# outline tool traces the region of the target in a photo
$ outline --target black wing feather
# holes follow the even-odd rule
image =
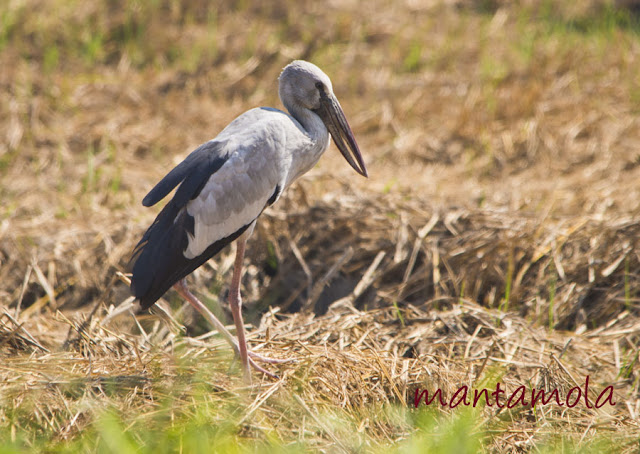
[[[166,196],[175,186],[180,185],[173,198],[161,211],[135,248],[128,266],[132,270],[131,289],[134,296],[140,300],[141,306],[145,309],[151,306],[170,288],[177,282],[192,272],[237,238],[248,228],[249,224],[225,238],[221,239],[208,247],[201,255],[192,259],[185,258],[183,251],[188,247],[188,234],[194,234],[194,218],[187,213],[186,203],[198,196],[212,174],[222,167],[228,157],[228,153],[224,153],[219,143],[209,142],[195,150],[156,185],[143,200],[144,206],[151,206]]]
[[[202,188],[197,186],[193,187],[194,180],[200,180],[204,179],[204,184],[210,175],[217,171],[224,163],[228,159],[228,154],[225,150],[222,143],[210,141],[201,145],[187,156],[184,160],[167,174],[144,198],[142,202],[144,206],[149,207],[154,205],[165,197],[179,184],[188,177],[192,184],[188,188],[184,188],[181,192],[183,193],[180,202],[185,203],[199,193]],[[193,191],[197,191],[196,195],[193,195]]]

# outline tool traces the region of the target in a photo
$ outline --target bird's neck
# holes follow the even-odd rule
[[[325,151],[329,143],[329,133],[321,118],[314,112],[306,108],[296,105],[294,106],[287,106],[290,113],[302,126],[314,144],[314,150],[320,155]]]
[[[310,147],[299,151],[302,154],[299,159],[295,160],[294,167],[288,179],[289,184],[303,174],[310,170],[318,161],[329,145],[329,139],[330,135],[326,127],[320,117],[311,110],[304,108],[296,108],[296,106],[286,106],[291,114],[300,124],[306,133],[310,140]]]

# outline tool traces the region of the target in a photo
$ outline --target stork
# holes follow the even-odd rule
[[[132,272],[131,290],[143,309],[149,308],[172,287],[213,325],[228,341],[240,357],[245,377],[250,380],[250,366],[267,375],[276,376],[255,363],[255,359],[273,363],[282,361],[263,357],[248,350],[241,310],[242,304],[240,289],[246,242],[263,210],[277,201],[285,189],[315,165],[328,147],[330,134],[341,153],[354,170],[367,178],[367,173],[359,148],[327,75],[312,63],[297,59],[285,67],[279,77],[279,96],[288,113],[269,107],[253,108],[236,118],[213,139],[199,146],[165,176],[143,199],[143,206],[152,207],[178,186],[173,197],[160,212],[133,251],[130,263]],[[213,314],[188,289],[184,278],[235,240],[237,245],[229,296],[229,302],[236,329],[237,340]]]

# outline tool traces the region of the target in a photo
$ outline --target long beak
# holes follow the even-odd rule
[[[314,111],[320,116],[327,128],[340,152],[355,171],[364,176],[368,177],[364,162],[353,134],[342,109],[336,97],[332,94],[328,94],[321,90],[320,93],[320,107]]]

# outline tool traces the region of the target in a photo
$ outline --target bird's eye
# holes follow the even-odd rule
[[[322,91],[324,90],[324,86],[322,82],[317,82],[316,81],[315,86],[318,90],[322,90]]]

